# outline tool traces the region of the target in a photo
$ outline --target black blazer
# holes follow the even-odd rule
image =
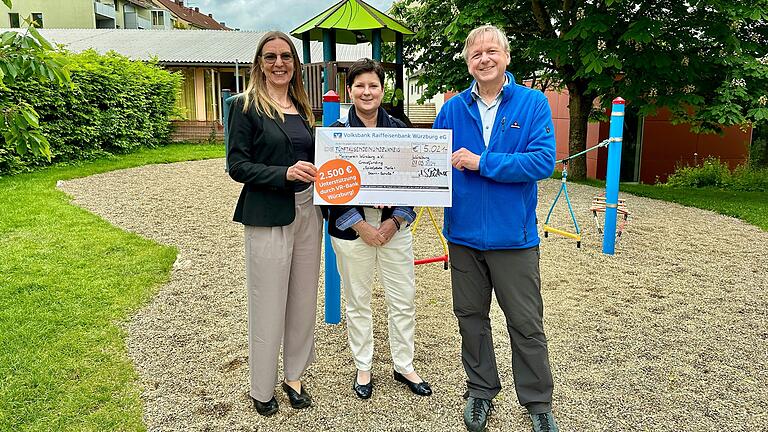
[[[230,177],[236,181],[244,184],[236,206],[233,220],[247,225],[258,226],[283,226],[291,224],[295,218],[294,182],[286,180],[287,169],[297,162],[293,146],[279,118],[271,119],[265,115],[257,113],[252,105],[247,112],[243,112],[244,97],[241,95],[232,102],[229,113],[228,126],[228,136],[229,150],[227,156]],[[308,131],[313,134],[312,128],[305,122]],[[309,153],[314,157],[314,151]]]

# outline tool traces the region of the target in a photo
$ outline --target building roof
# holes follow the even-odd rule
[[[169,10],[180,19],[189,23],[196,27],[213,30],[231,30],[231,29],[216,21],[211,14],[206,15],[199,12],[199,8],[185,7],[182,0],[153,0]]]
[[[213,30],[144,30],[122,29],[52,29],[42,28],[38,31],[50,42],[63,45],[71,51],[78,52],[93,49],[101,53],[114,51],[135,60],[149,60],[156,58],[160,64],[168,66],[234,66],[235,62],[239,64],[250,64],[253,59],[257,46],[264,32],[229,31]],[[363,57],[371,57],[371,44],[358,45],[338,45],[336,53],[338,61],[353,61]],[[312,62],[321,62],[323,58],[323,48],[320,42],[310,42]],[[303,54],[302,40],[292,38],[299,55]]]

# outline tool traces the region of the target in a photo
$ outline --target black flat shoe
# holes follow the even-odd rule
[[[362,385],[357,383],[357,371],[355,374],[353,381],[353,385],[352,387],[354,391],[358,398],[363,399],[368,399],[372,396],[373,384],[373,377],[371,376],[368,384]]]
[[[260,415],[265,416],[270,416],[278,412],[278,404],[276,398],[273,396],[269,401],[265,402],[261,402],[257,400],[252,398],[253,400],[253,404],[256,410]]]
[[[429,384],[425,381],[418,383],[414,383],[409,380],[401,374],[396,371],[393,371],[393,375],[395,380],[402,383],[406,384],[411,391],[415,394],[421,396],[429,396],[432,394],[432,390]]]
[[[288,397],[291,407],[295,409],[302,409],[311,406],[312,400],[311,396],[307,393],[304,386],[302,384],[301,393],[297,393],[294,389],[287,384],[288,383],[282,382],[282,388]]]

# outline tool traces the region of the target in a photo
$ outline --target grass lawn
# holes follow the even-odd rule
[[[177,250],[122,231],[90,213],[70,204],[70,199],[55,188],[56,181],[149,164],[223,157],[223,145],[173,145],[74,165],[53,167],[36,172],[0,178],[0,430],[48,431],[54,430],[101,431],[109,430],[132,431],[145,429],[142,420],[142,405],[134,371],[124,348],[124,333],[118,324],[145,303],[168,278]]]
[[[649,198],[673,202],[687,206],[710,210],[725,215],[737,218],[768,231],[768,192],[744,192],[725,190],[713,188],[681,188],[639,184],[628,184],[622,183],[619,191]],[[586,180],[578,182],[605,189],[605,183],[601,181]],[[553,178],[561,178],[557,172]]]

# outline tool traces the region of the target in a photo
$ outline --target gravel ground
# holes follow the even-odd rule
[[[546,328],[555,383],[554,410],[563,431],[727,431],[768,430],[768,233],[735,219],[679,205],[626,195],[631,217],[614,256],[605,256],[588,207],[598,189],[574,184],[568,188],[584,233],[581,250],[571,240],[559,237],[543,239],[541,266]],[[375,287],[375,386],[373,399],[360,402],[352,393],[353,364],[348,350],[344,325],[324,325],[322,298],[318,308],[317,341],[318,360],[305,375],[305,384],[316,402],[309,410],[293,411],[281,391],[276,392],[281,412],[270,419],[259,417],[248,401],[246,301],[244,279],[242,227],[230,220],[240,187],[226,176],[220,159],[122,170],[61,183],[60,188],[74,197],[74,202],[119,227],[180,249],[171,280],[144,309],[122,324],[128,329],[127,350],[139,374],[145,408],[144,419],[150,431],[317,431],[362,430],[385,431],[437,430],[444,432],[465,430],[461,417],[465,377],[459,358],[460,340],[451,308],[449,273],[439,264],[417,266],[417,322],[415,366],[435,390],[431,398],[419,398],[392,380],[382,289]],[[503,390],[498,396],[488,431],[524,431],[530,428],[525,412],[517,403],[513,385],[509,344],[501,311],[496,304],[491,311]],[[415,242],[416,257],[439,255],[440,245],[429,223],[420,225]],[[544,218],[560,183],[548,179],[540,184],[540,221]],[[566,226],[565,207],[558,207],[560,217],[552,225]]]

